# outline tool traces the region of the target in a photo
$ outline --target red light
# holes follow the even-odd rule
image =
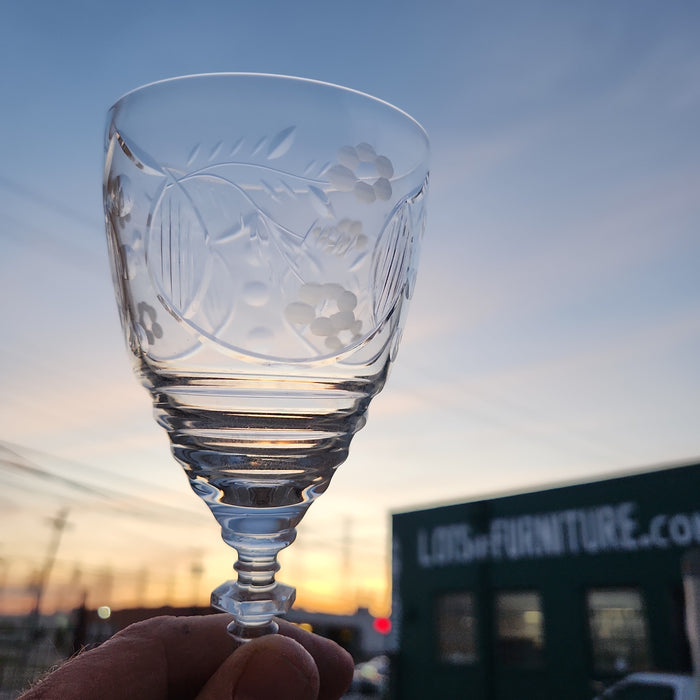
[[[390,632],[392,627],[390,618],[382,617],[378,617],[373,620],[373,626],[374,630],[380,634],[384,635],[388,635]]]

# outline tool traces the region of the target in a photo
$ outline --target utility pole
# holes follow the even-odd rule
[[[32,615],[38,628],[39,623],[42,599],[54,564],[56,555],[64,529],[67,527],[69,508],[64,508],[59,512],[57,516],[48,519],[53,528],[53,535],[49,544],[43,566],[40,572],[36,587],[35,606]]]
[[[195,560],[191,565],[190,570],[192,587],[191,596],[191,606],[194,613],[199,603],[199,595],[201,579],[204,572],[204,568],[201,561]]]
[[[4,598],[7,581],[9,565],[8,561],[4,557],[0,557],[0,567],[2,567],[2,577],[0,580],[0,605],[4,602]],[[2,611],[0,608],[0,614]]]
[[[147,592],[149,577],[149,569],[144,565],[137,574],[135,578],[136,586],[136,601],[137,607],[146,607]]]
[[[352,588],[352,546],[353,536],[352,532],[353,526],[353,520],[351,516],[347,516],[343,519],[342,550],[342,588],[345,592],[345,598],[346,602],[351,596]]]

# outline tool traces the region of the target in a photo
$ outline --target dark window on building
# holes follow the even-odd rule
[[[674,700],[674,689],[668,686],[657,684],[644,684],[632,682],[620,687],[605,695],[606,700]]]
[[[477,661],[477,640],[474,595],[468,592],[450,592],[439,596],[436,601],[437,652],[439,661],[451,664],[469,664]]]
[[[625,673],[649,668],[649,645],[644,607],[641,594],[638,590],[630,588],[590,590],[587,595],[587,602],[594,671],[600,673]]]
[[[503,664],[530,667],[541,666],[543,662],[544,642],[544,628],[541,596],[537,592],[522,591],[518,592],[505,592],[497,593],[495,598],[496,654],[498,661]]]
[[[671,593],[671,636],[670,640],[671,644],[671,656],[674,660],[676,664],[674,670],[687,673],[692,673],[692,664],[690,648],[686,628],[686,607],[684,589],[682,585],[672,586]]]

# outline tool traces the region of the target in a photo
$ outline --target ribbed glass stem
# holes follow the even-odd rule
[[[238,584],[241,586],[248,586],[257,588],[264,587],[269,587],[275,583],[275,575],[280,568],[276,556],[271,556],[257,557],[244,552],[239,552],[238,561],[233,565],[238,575]]]

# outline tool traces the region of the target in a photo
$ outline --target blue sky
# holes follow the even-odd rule
[[[80,571],[87,587],[113,571],[114,591],[125,591],[137,570],[150,569],[152,595],[167,585],[187,595],[191,561],[205,563],[203,592],[227,576],[232,557],[219,542],[214,523],[189,491],[151,417],[148,395],[132,379],[111,290],[101,211],[102,141],[106,109],[124,92],[153,80],[194,72],[241,71],[284,73],[334,82],[372,93],[406,110],[425,126],[433,145],[429,218],[418,284],[397,364],[329,492],[312,508],[284,565],[290,582],[317,595],[309,604],[332,606],[343,583],[308,573],[338,570],[345,541],[354,551],[352,585],[360,601],[382,605],[389,511],[698,459],[700,455],[700,282],[696,271],[700,257],[700,9],[694,2],[305,2],[96,2],[7,2],[0,8],[0,207],[0,266],[4,331],[0,337],[0,439],[21,454],[0,464],[2,530],[0,555],[18,592],[37,565],[49,534],[43,518],[69,504],[73,528],[66,532],[54,577],[57,587]],[[99,499],[68,484],[30,476],[28,465],[106,490]]]

